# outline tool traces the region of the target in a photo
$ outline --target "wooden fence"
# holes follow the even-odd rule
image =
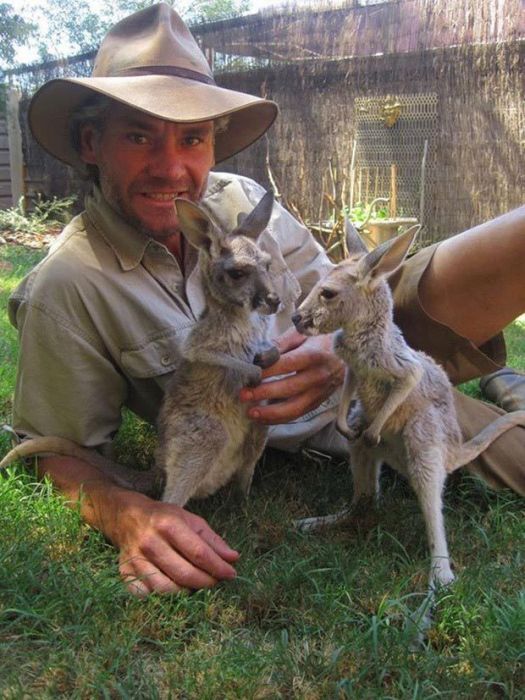
[[[219,168],[248,175],[266,185],[276,186],[285,204],[307,221],[314,224],[331,216],[334,200],[338,208],[369,204],[373,196],[395,196],[399,215],[424,217],[423,242],[438,240],[523,204],[525,188],[525,117],[523,76],[525,45],[519,0],[467,0],[463,3],[450,3],[445,0],[398,0],[361,7],[292,11],[226,21],[193,29],[207,55],[217,61],[219,85],[276,99],[281,115],[266,137]],[[82,184],[72,171],[46,155],[31,138],[25,117],[31,91],[45,79],[62,75],[89,75],[93,54],[86,54],[71,62],[55,61],[12,76],[26,91],[20,105],[26,193],[64,196],[82,190]]]

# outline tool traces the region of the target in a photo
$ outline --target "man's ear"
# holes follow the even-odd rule
[[[98,165],[97,150],[97,144],[99,135],[93,125],[89,124],[84,124],[80,130],[80,137],[79,141],[80,151],[80,157],[83,162],[90,165]]]
[[[195,204],[183,198],[175,198],[175,205],[179,221],[180,228],[187,241],[197,249],[203,248],[209,251],[215,237],[213,225],[206,213]]]

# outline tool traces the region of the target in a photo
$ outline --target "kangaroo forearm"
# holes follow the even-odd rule
[[[200,350],[192,359],[213,365],[218,365],[228,369],[236,370],[245,373],[249,373],[254,370],[252,364],[233,357],[224,353]]]
[[[119,516],[122,506],[134,493],[116,485],[109,477],[90,464],[76,458],[69,457],[51,456],[38,459],[38,470],[39,477],[48,476],[59,491],[65,496],[67,505],[80,511],[81,517],[91,526],[100,531],[114,544],[118,544],[119,538],[118,526]]]
[[[391,391],[383,405],[376,415],[370,426],[371,431],[380,434],[381,430],[386,422],[394,412],[403,402],[420,380],[422,373],[419,367],[402,379],[398,379],[394,384]]]
[[[356,385],[356,381],[354,373],[347,367],[345,371],[345,376],[343,388],[337,416],[337,425],[339,430],[344,434],[348,431],[348,413],[350,405],[355,393]]]

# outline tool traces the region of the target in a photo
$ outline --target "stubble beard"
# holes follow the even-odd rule
[[[172,236],[181,233],[178,224],[172,224],[154,231],[147,227],[139,217],[130,212],[126,205],[125,201],[118,188],[109,178],[100,176],[100,185],[104,198],[126,223],[144,235],[151,238],[162,242]],[[191,200],[197,203],[201,200],[207,185],[207,177],[203,188],[196,198],[192,196]]]

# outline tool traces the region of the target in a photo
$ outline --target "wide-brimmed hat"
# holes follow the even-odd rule
[[[153,116],[175,122],[187,123],[212,120],[229,115],[228,126],[216,134],[215,161],[219,162],[239,152],[255,141],[271,126],[277,115],[277,105],[272,101],[217,86],[207,60],[180,16],[167,3],[160,3],[129,16],[115,25],[105,37],[96,56],[91,78],[64,78],[52,80],[40,88],[31,101],[28,118],[33,135],[43,148],[57,158],[82,170],[83,164],[71,141],[70,130],[70,116],[78,107],[98,93]]]

